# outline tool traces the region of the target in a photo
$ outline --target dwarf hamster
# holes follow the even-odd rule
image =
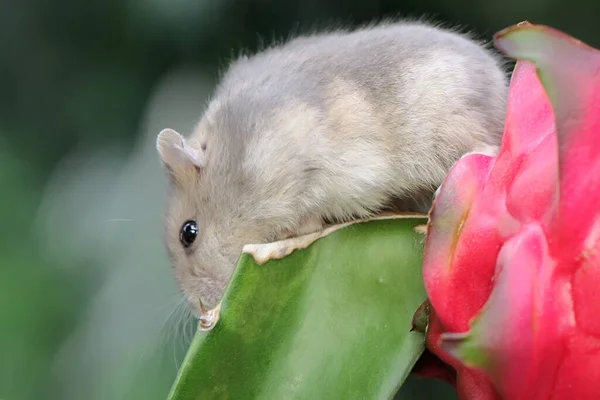
[[[351,219],[368,217],[394,204],[409,211],[427,211],[434,193],[455,161],[467,152],[496,150],[499,146],[503,132],[508,80],[501,58],[481,43],[464,34],[421,21],[396,21],[372,25],[353,30],[333,30],[301,36],[273,45],[251,56],[241,56],[233,61],[224,73],[192,134],[187,138],[170,129],[161,131],[157,139],[157,149],[169,179],[166,216],[166,244],[176,278],[189,305],[196,315],[200,314],[199,298],[206,307],[214,307],[220,300],[244,245],[269,242],[322,229],[324,221],[342,222]]]

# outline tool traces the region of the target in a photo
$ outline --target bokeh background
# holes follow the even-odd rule
[[[48,399],[73,400],[164,399],[195,329],[193,321],[181,305],[162,243],[162,211],[164,178],[154,147],[155,136],[164,126],[187,133],[200,116],[220,69],[241,49],[253,49],[263,43],[334,22],[353,25],[388,16],[423,16],[458,24],[488,39],[496,31],[525,19],[559,28],[600,48],[600,2],[589,0],[450,0],[87,0],[5,0],[0,3],[0,400]],[[449,398],[446,385],[426,383],[413,379],[403,392],[409,399]]]

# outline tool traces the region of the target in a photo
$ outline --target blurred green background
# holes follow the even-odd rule
[[[242,48],[253,49],[260,43],[335,22],[353,25],[392,15],[423,16],[460,24],[488,38],[499,29],[526,19],[558,28],[600,48],[600,2],[593,0],[513,0],[495,1],[473,0],[292,0],[278,2],[267,0],[54,0],[3,0],[0,7],[0,400],[49,399],[73,400],[164,399],[194,331],[194,322],[181,304],[161,241],[164,177],[154,149],[154,138],[166,126],[187,133],[198,119],[220,69]],[[412,398],[440,398],[447,388],[413,379],[403,392]]]

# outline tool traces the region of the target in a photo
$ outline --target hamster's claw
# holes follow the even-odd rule
[[[199,319],[198,326],[198,330],[203,331],[209,331],[213,329],[219,319],[221,305],[220,301],[212,310],[207,310],[200,299],[198,299],[199,304],[201,312]]]
[[[202,315],[205,315],[207,312],[207,310],[202,302],[200,298],[198,298],[198,301],[199,305]]]

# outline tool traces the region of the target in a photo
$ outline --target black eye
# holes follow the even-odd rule
[[[180,241],[182,245],[186,248],[190,246],[195,240],[198,233],[198,229],[196,221],[191,220],[187,220],[183,225],[180,231]]]

